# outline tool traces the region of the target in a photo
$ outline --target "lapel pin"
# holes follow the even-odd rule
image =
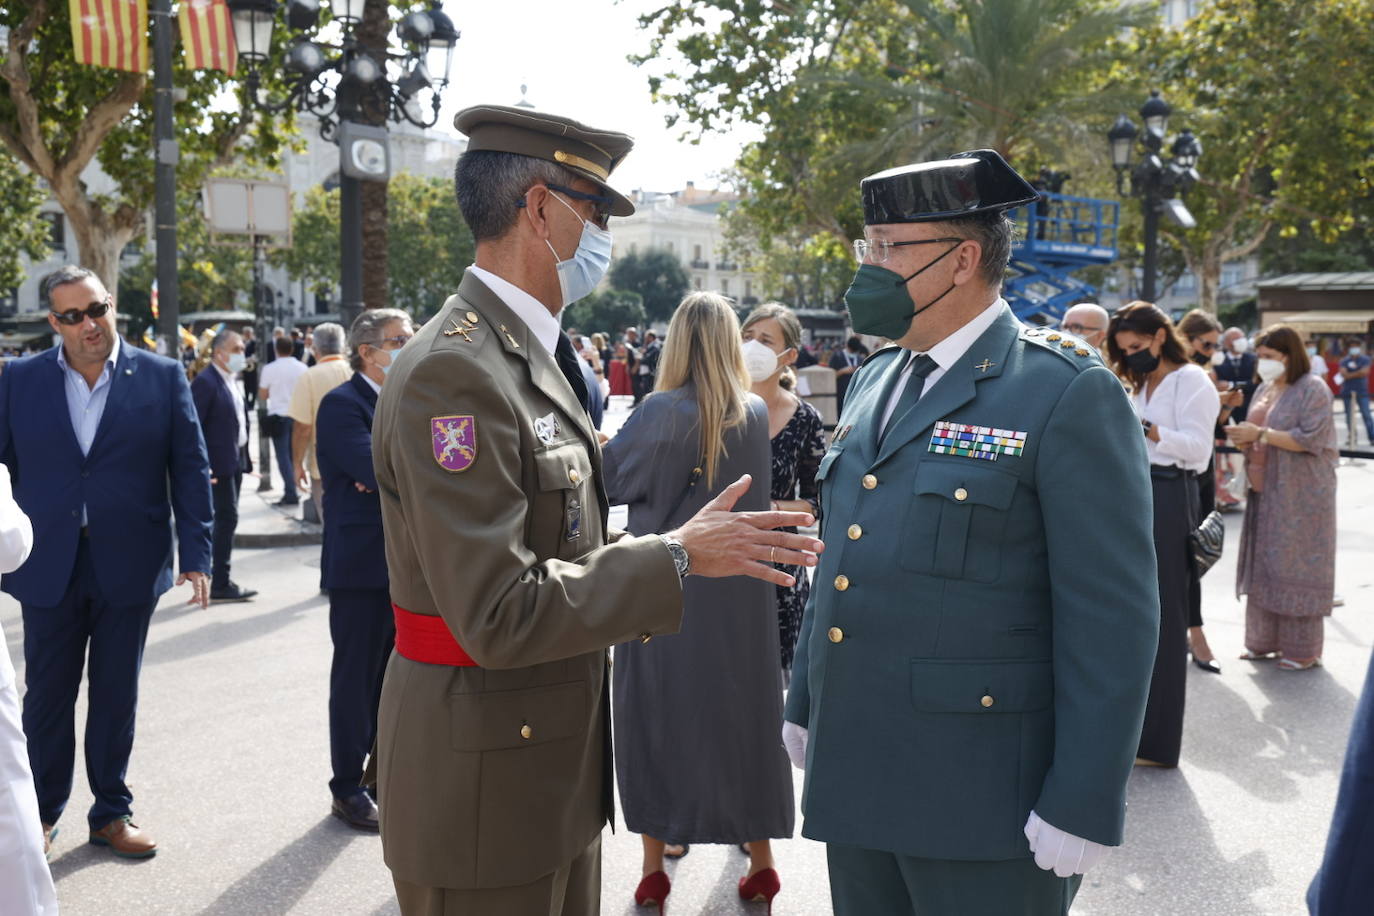
[[[450,320],[451,327],[447,329],[442,333],[446,336],[462,335],[466,342],[472,342],[470,334],[476,328],[459,325],[456,321]]]
[[[506,337],[511,347],[518,350],[520,347],[511,334],[506,325],[502,324],[500,329]]]
[[[974,366],[978,369],[985,374],[986,372],[997,364],[984,357],[983,362]]]

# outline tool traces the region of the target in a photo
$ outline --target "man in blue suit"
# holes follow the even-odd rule
[[[395,639],[381,510],[373,464],[371,429],[377,397],[395,354],[414,335],[408,314],[396,309],[367,309],[353,322],[348,339],[354,376],[325,395],[320,404],[316,424],[316,455],[324,487],[326,547],[322,552],[322,578],[330,600],[330,630],[334,648],[331,670],[329,707],[332,771],[332,813],[359,830],[378,831],[378,812],[374,800],[361,786],[364,762],[376,735],[378,706],[385,668]]]
[[[45,838],[50,843],[71,791],[74,761],[74,709],[86,656],[90,654],[85,756],[94,803],[88,814],[91,841],[126,857],[151,857],[157,844],[130,821],[132,796],[124,780],[134,735],[138,677],[150,618],[159,597],[172,586],[172,518],[174,512],[182,583],[193,584],[192,604],[208,605],[212,513],[208,461],[189,387],[179,363],[124,345],[117,336],[114,299],[91,271],[67,265],[42,279],[41,294],[62,345],[9,364],[0,376],[0,455],[14,478],[15,498],[34,525],[34,550],[27,562],[0,583],[22,605],[26,686],[23,719]]]
[[[216,334],[211,344],[212,362],[191,382],[191,390],[210,460],[214,515],[211,601],[217,603],[249,600],[258,592],[243,588],[230,579],[230,561],[238,518],[238,503],[243,472],[240,462],[248,441],[248,428],[245,398],[235,379],[245,366],[245,344],[240,334],[226,328]]]
[[[980,150],[881,172],[862,181],[866,237],[854,244],[860,267],[845,298],[855,332],[888,338],[898,345],[875,352],[853,377],[833,443],[820,465],[823,553],[803,621],[786,707],[783,740],[795,764],[806,769],[803,835],[826,842],[835,916],[1064,916],[1086,871],[1124,836],[1125,792],[1139,738],[1158,634],[1159,611],[1148,464],[1141,430],[1120,383],[1082,340],[1020,324],[999,294],[1013,235],[1005,209],[1033,204],[1038,195],[994,150]]]

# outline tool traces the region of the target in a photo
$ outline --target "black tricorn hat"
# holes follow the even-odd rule
[[[635,141],[624,133],[592,128],[568,118],[524,108],[492,105],[479,105],[464,109],[455,116],[454,126],[468,137],[468,151],[483,150],[514,153],[555,162],[602,188],[612,200],[610,211],[614,216],[628,216],[636,211],[630,199],[607,184],[610,174],[630,151]]]
[[[992,211],[1002,211],[1036,202],[1039,193],[994,150],[984,149],[960,153],[948,159],[913,164],[883,171],[867,177],[860,183],[865,225],[892,223],[941,221]]]

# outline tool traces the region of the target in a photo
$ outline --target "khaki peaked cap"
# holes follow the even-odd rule
[[[634,203],[607,183],[611,173],[633,147],[634,139],[623,133],[591,128],[568,118],[523,108],[492,105],[480,105],[464,109],[455,116],[454,127],[469,138],[468,150],[507,152],[555,162],[604,189],[612,200],[610,211],[615,216],[628,216],[635,212]]]

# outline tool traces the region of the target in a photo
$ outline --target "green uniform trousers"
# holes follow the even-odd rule
[[[420,886],[393,879],[403,916],[597,916],[600,912],[601,880],[601,840],[599,835],[583,853],[567,865],[529,884],[497,888],[460,889]]]
[[[926,859],[830,843],[826,845],[834,916],[1066,916],[1083,877],[1061,878],[1036,866],[1032,858],[997,861],[965,861]]]

